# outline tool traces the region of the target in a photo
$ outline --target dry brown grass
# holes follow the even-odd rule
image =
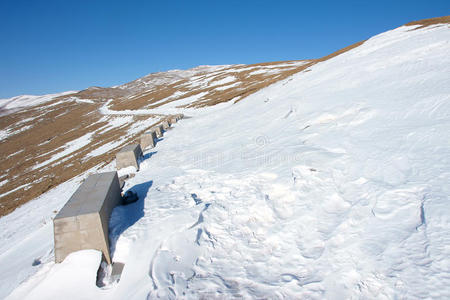
[[[124,139],[122,143],[101,156],[87,157],[89,152],[107,143],[121,139],[127,132],[133,122],[122,127],[112,129],[103,133],[94,134],[89,144],[65,157],[39,168],[32,169],[38,164],[46,161],[63,149],[64,145],[88,133],[94,132],[108,123],[100,121],[102,115],[97,112],[102,102],[92,104],[78,103],[71,101],[55,104],[61,99],[58,99],[24,111],[7,115],[0,118],[0,130],[9,127],[16,131],[28,125],[34,125],[29,129],[15,134],[0,142],[0,154],[1,170],[0,181],[8,180],[7,184],[0,186],[0,195],[12,190],[17,190],[0,198],[0,215],[6,215],[17,207],[38,196],[55,186],[72,178],[88,170],[93,167],[105,165],[113,160],[117,150],[124,145],[134,140],[137,136],[130,136]],[[150,116],[133,116],[134,121],[142,120]],[[30,118],[28,122],[15,126],[19,121]]]
[[[433,18],[410,22],[404,25],[407,26],[420,25],[422,25],[414,29],[420,29],[429,26],[439,24],[450,24],[450,16],[442,16],[444,17],[439,17]]]
[[[116,97],[112,103],[111,108],[115,110],[132,109],[153,109],[174,101],[204,93],[204,95],[198,100],[183,106],[184,107],[198,107],[209,106],[239,98],[240,99],[270,84],[287,77],[299,70],[295,65],[291,66],[284,66],[276,67],[277,65],[289,63],[296,64],[300,61],[287,61],[285,62],[278,62],[232,66],[211,74],[207,73],[201,73],[196,75],[198,80],[206,81],[210,80],[209,84],[199,87],[191,88],[191,80],[183,79],[179,80],[174,83],[157,85],[153,89],[127,97]],[[220,90],[216,89],[228,84],[214,85],[214,84],[227,76],[232,76],[236,77],[236,82],[240,84],[232,89]],[[268,66],[274,66],[278,73],[274,74],[260,74],[250,75],[253,71],[262,69]],[[182,95],[176,95],[175,92],[182,93]],[[251,70],[245,70],[249,68],[255,68]]]
[[[365,40],[363,41],[358,42],[346,47],[334,52],[333,53],[323,57],[316,60],[315,61],[316,63],[319,62],[325,61],[332,58],[344,53],[353,49],[361,45],[365,42]]]

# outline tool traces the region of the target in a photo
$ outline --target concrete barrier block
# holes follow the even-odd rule
[[[173,115],[168,118],[170,124],[175,124],[178,120],[177,115]]]
[[[158,138],[161,138],[163,135],[163,130],[164,132],[162,125],[158,125],[153,128],[153,129],[155,132]]]
[[[151,147],[151,148],[155,147],[155,143],[156,137],[157,139],[156,132],[153,130],[150,131],[145,133],[141,136],[140,140],[140,144],[142,148],[142,149],[146,149],[147,147]]]
[[[62,219],[57,222],[54,223],[54,233],[57,234],[61,234],[69,232],[73,232],[77,230],[78,228],[77,223],[76,216],[72,216],[74,217],[69,217]]]
[[[138,160],[142,155],[142,150],[139,144],[131,144],[122,148],[116,155],[116,168],[119,169],[131,166],[134,166],[137,170],[139,169],[139,165]]]
[[[111,261],[109,247],[109,239],[108,224],[112,209],[116,206],[122,203],[122,200],[118,177],[116,172],[106,172],[92,175],[86,179],[84,183],[79,187],[53,220],[54,228],[55,262],[58,263],[63,261],[67,255],[73,252],[84,249],[95,249],[101,251],[106,262],[110,265]]]
[[[166,130],[170,127],[170,125],[168,121],[169,120],[164,120],[162,123],[163,129]]]

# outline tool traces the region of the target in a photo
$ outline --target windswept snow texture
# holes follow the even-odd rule
[[[60,266],[51,262],[52,234],[50,224],[36,222],[44,206],[49,211],[59,209],[69,197],[67,192],[58,196],[52,191],[0,220],[0,226],[8,230],[0,236],[2,249],[0,256],[0,298],[10,294],[9,299],[79,298],[90,299],[260,298],[277,299],[450,299],[450,30],[446,24],[417,30],[404,27],[375,36],[361,46],[264,89],[233,105],[203,109],[201,114],[175,124],[154,149],[146,152],[139,172],[124,187],[138,193],[140,201],[114,209],[110,225],[110,238],[114,261],[125,263],[121,280],[102,289],[94,287],[94,278],[99,263],[98,252],[86,251],[76,253]],[[37,266],[31,266],[35,258],[43,262]]]

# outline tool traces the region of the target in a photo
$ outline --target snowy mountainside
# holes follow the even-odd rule
[[[136,203],[115,208],[110,223],[110,238],[114,261],[125,265],[120,281],[97,288],[95,280],[101,257],[100,252],[89,250],[76,252],[58,266],[53,263],[52,218],[87,174],[83,174],[58,186],[0,219],[1,233],[0,263],[6,270],[0,276],[1,292],[10,299],[45,299],[72,296],[85,299],[265,298],[276,299],[310,298],[315,299],[407,299],[450,299],[450,77],[450,29],[448,24],[435,24],[421,29],[420,24],[401,27],[381,34],[340,55],[318,63],[258,91],[233,104],[229,102],[200,109],[178,108],[192,113],[194,117],[180,121],[169,130],[155,148],[147,151],[139,172],[127,182],[125,188],[137,192],[141,199]],[[100,170],[114,170],[113,161]],[[153,108],[136,107],[145,111]]]
[[[151,74],[126,84],[110,88],[92,87],[82,91],[40,96],[21,96],[0,100],[0,216],[9,213],[19,206],[60,184],[95,167],[100,168],[110,163],[114,158],[115,153],[126,144],[137,140],[144,131],[157,124],[168,115],[182,111],[193,115],[202,110],[197,108],[228,102],[233,103],[262,88],[289,76],[310,65],[312,61],[290,61],[249,65],[203,66],[187,70],[176,70]]]
[[[7,99],[0,99],[0,114],[2,111],[6,114],[26,107],[35,106],[44,103],[53,99],[57,97],[75,93],[74,91],[67,92],[56,94],[51,94],[39,96],[27,95],[23,95],[14,97]]]

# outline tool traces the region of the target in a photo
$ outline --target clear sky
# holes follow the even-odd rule
[[[314,58],[323,56],[356,42],[414,20],[450,15],[450,0],[332,1],[264,1],[236,1],[232,0],[222,1],[167,1],[61,0],[57,1],[35,0],[0,0],[0,99],[21,94],[42,94],[84,89],[90,86],[111,86],[121,84],[153,72],[194,67],[198,65],[249,63]]]

